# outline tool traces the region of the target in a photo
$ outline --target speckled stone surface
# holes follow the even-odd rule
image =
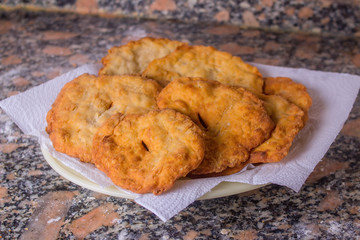
[[[59,176],[45,161],[35,138],[23,134],[12,120],[0,109],[0,238],[6,239],[61,239],[254,239],[353,239],[360,235],[360,130],[360,97],[359,94],[344,128],[298,194],[284,187],[270,185],[250,192],[212,200],[196,201],[176,216],[164,223],[149,211],[129,200],[106,196],[80,187]],[[315,35],[289,34],[256,30],[246,30],[232,26],[208,24],[188,24],[172,22],[100,17],[57,13],[35,13],[19,11],[0,13],[0,100],[31,88],[70,70],[79,65],[98,62],[111,46],[118,45],[134,38],[148,35],[181,40],[194,44],[212,45],[240,56],[247,61],[277,65],[348,73],[360,75],[360,43],[357,38],[323,37]]]
[[[245,27],[258,28],[263,28],[286,31],[296,31],[342,35],[351,35],[360,37],[360,5],[358,0],[288,0],[284,1],[266,0],[237,0],[225,1],[203,0],[129,0],[112,1],[106,0],[55,0],[41,1],[35,0],[31,1],[27,0],[0,0],[0,7],[26,7],[50,10],[58,10],[73,11],[81,13],[116,15],[131,17],[139,17],[157,19],[172,19],[191,22],[221,22],[233,24]]]

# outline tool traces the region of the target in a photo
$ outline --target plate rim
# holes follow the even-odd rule
[[[45,159],[55,172],[69,181],[74,183],[84,188],[97,192],[111,196],[124,198],[133,200],[139,195],[135,193],[133,194],[121,190],[113,186],[107,187],[103,187],[92,181],[69,167],[64,164],[53,156],[51,154],[48,150],[41,146],[41,151]],[[269,184],[253,185],[244,183],[234,182],[222,182],[196,200],[205,200],[212,199],[234,195],[247,192],[253,190],[260,188]]]

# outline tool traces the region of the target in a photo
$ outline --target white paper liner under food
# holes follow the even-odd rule
[[[246,183],[256,185],[271,183],[282,185],[298,191],[314,168],[322,158],[341,129],[351,110],[360,86],[360,77],[348,74],[326,72],[253,64],[258,67],[263,76],[270,77],[282,76],[291,78],[295,81],[304,84],[307,88],[313,100],[313,104],[309,112],[309,119],[305,127],[298,135],[294,141],[289,153],[281,162],[263,164],[229,176],[191,180],[178,180],[171,190],[159,196],[151,194],[140,194],[136,195],[135,201],[151,211],[164,221],[168,220],[221,182],[225,181]],[[3,109],[21,129],[24,133],[38,137],[41,146],[49,151],[51,155],[67,166],[78,172],[85,177],[103,187],[107,187],[113,184],[107,176],[90,164],[83,163],[76,159],[55,151],[49,138],[44,130],[46,126],[46,115],[59,92],[65,83],[84,73],[97,74],[99,65],[84,65],[43,84],[25,92],[8,98],[0,102],[0,105]]]

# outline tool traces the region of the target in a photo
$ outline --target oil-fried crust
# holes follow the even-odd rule
[[[196,175],[191,173],[186,176],[193,179],[202,178],[206,178],[224,176],[231,175],[237,173],[243,169],[249,164],[249,159],[248,161],[241,163],[234,167],[229,167],[224,170],[220,172],[215,173],[203,174]]]
[[[93,75],[84,74],[66,84],[60,92],[46,118],[48,124],[46,128],[55,149],[60,152],[79,158],[82,162],[92,162],[91,157],[92,139],[99,126],[115,112],[128,113],[144,113],[157,108],[156,103],[156,98],[160,90],[159,86],[155,81],[134,76],[103,76],[97,77]]]
[[[149,78],[157,80],[162,86],[164,86],[174,79],[181,77],[201,77],[211,80],[215,80],[227,85],[243,87],[255,93],[262,93],[263,83],[262,77],[257,68],[243,62],[241,58],[237,57],[225,52],[219,51],[212,47],[200,46],[191,46],[185,45],[177,48],[176,50],[165,57],[152,61],[145,70],[142,75]]]
[[[206,135],[205,141],[206,145],[205,156],[203,161],[198,168],[191,172],[194,174],[206,174],[220,172],[229,167],[234,167],[239,165],[248,159],[250,150],[256,147],[269,137],[274,126],[273,122],[267,113],[263,105],[262,101],[250,92],[242,88],[238,90],[224,85],[216,81],[207,80],[200,78],[179,78],[168,84],[160,93],[157,100],[157,103],[160,109],[169,108],[174,109],[188,116],[205,131]]]
[[[299,107],[304,111],[304,115],[303,120],[305,124],[308,117],[308,112],[312,104],[312,100],[305,86],[299,83],[294,82],[292,79],[285,77],[281,77],[271,78],[269,77],[264,79],[264,93],[270,95],[277,95],[281,96]]]
[[[270,138],[263,143],[252,151],[250,155],[250,163],[260,163],[277,162],[283,159],[288,153],[294,139],[298,132],[303,128],[304,124],[303,120],[304,112],[298,107],[280,96],[272,95],[262,95],[261,98],[264,101],[266,109],[273,120],[275,122],[276,126],[272,133]]]
[[[159,38],[154,38],[146,37],[135,41],[131,41],[125,45],[112,47],[112,48],[108,50],[108,54],[102,58],[102,62],[103,66],[99,71],[99,75],[124,75],[122,74],[132,75],[141,74],[142,72],[152,60],[163,57],[174,51],[178,46],[186,44],[181,42],[167,39]]]
[[[180,177],[185,176],[199,165],[203,158],[204,154],[204,144],[203,133],[199,127],[188,117],[180,113],[173,110],[168,109],[166,110],[155,110],[143,115],[127,115],[115,114],[99,129],[94,138],[93,146],[93,158],[97,167],[108,175],[114,183],[124,188],[137,193],[146,193],[151,192],[157,195],[162,193],[171,188],[175,180]]]

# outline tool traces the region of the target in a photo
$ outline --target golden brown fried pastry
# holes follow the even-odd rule
[[[304,115],[303,120],[305,124],[308,118],[308,112],[312,104],[312,100],[310,96],[307,91],[305,86],[299,83],[294,82],[291,78],[283,77],[269,78],[264,78],[264,93],[270,95],[277,95],[281,96],[299,107],[304,111]]]
[[[47,115],[47,126],[46,130],[49,134],[55,149],[60,152],[65,153],[71,156],[80,158],[82,162],[92,162],[91,156],[92,140],[95,133],[100,125],[112,115],[117,112],[124,113],[143,113],[147,112],[151,109],[156,109],[156,97],[160,89],[159,85],[155,81],[135,76],[103,76],[97,77],[93,75],[83,74],[65,85],[59,94],[51,109]]]
[[[201,77],[211,80],[215,80],[227,85],[235,86],[239,86],[255,93],[262,93],[263,83],[262,77],[257,68],[248,64],[244,63],[240,57],[237,57],[225,52],[219,51],[212,47],[200,46],[189,46],[185,45],[178,48],[175,51],[163,58],[157,59],[150,63],[143,73],[143,76],[157,80],[163,86],[164,86],[174,79],[181,77]]]
[[[93,158],[97,167],[108,175],[114,183],[124,188],[137,193],[146,193],[151,192],[157,195],[162,193],[171,188],[175,180],[180,177],[185,176],[199,165],[203,158],[204,154],[204,144],[203,133],[199,127],[192,122],[190,118],[180,113],[173,110],[168,109],[166,110],[155,110],[143,115],[126,115],[116,114],[107,120],[95,135],[93,145]]]
[[[302,119],[305,113],[298,107],[280,96],[272,95],[262,95],[261,98],[265,103],[265,107],[267,111],[275,123],[276,127],[271,134],[270,138],[263,143],[252,151],[250,155],[250,163],[254,163],[277,162],[284,158],[287,154],[290,148],[295,137],[298,133],[303,127],[304,123]]]
[[[203,161],[198,168],[193,171],[192,174],[206,174],[220,172],[229,167],[235,167],[240,165],[249,158],[249,151],[256,147],[269,137],[274,126],[273,122],[267,113],[263,105],[262,101],[250,92],[242,88],[238,90],[224,85],[216,81],[207,80],[200,78],[179,78],[168,84],[160,93],[158,97],[157,103],[160,109],[171,108],[181,112],[188,116],[196,123],[204,129],[206,134],[205,140],[206,144],[205,156]]]
[[[147,37],[135,41],[131,41],[125,45],[119,46],[114,47],[108,50],[108,54],[102,60],[103,67],[99,70],[99,75],[119,75],[128,74],[130,75],[141,74],[142,72],[152,60],[163,57],[174,51],[177,47],[184,44],[184,43],[178,41],[174,41],[167,39],[158,39]]]
[[[243,169],[249,164],[249,160],[247,161],[242,163],[237,165],[238,166],[233,167],[229,167],[224,170],[220,172],[215,173],[203,174],[196,175],[191,173],[186,176],[193,179],[200,178],[204,178],[215,177],[231,175],[237,173]]]

